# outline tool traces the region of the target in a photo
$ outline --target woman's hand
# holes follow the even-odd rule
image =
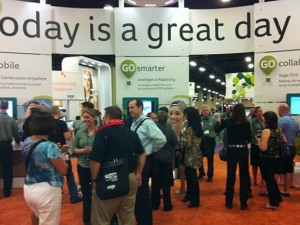
[[[61,152],[63,153],[67,153],[68,151],[71,147],[72,146],[65,144],[67,145],[63,145],[61,148]]]

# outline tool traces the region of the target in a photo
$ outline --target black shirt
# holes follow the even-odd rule
[[[137,158],[140,154],[144,153],[144,151],[139,138],[137,134],[128,128],[124,126],[110,126],[101,130],[96,134],[90,156],[90,160],[92,160],[101,163],[109,161],[118,158],[118,159],[123,158],[127,155],[129,172],[134,172],[136,169],[136,162]]]

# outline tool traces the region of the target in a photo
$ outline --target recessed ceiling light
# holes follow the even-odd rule
[[[208,88],[203,88],[204,91],[208,90],[206,89]]]
[[[197,85],[196,88],[199,89],[202,87],[199,85]]]
[[[221,82],[221,85],[225,85],[225,82]]]
[[[207,70],[203,67],[199,67],[199,71],[203,72]]]
[[[232,0],[220,0],[223,2],[230,2]]]
[[[212,74],[208,76],[210,77],[208,78],[214,79],[215,77],[216,76]]]
[[[209,88],[208,92],[212,92],[211,91]]]
[[[249,56],[245,58],[246,63],[247,62],[251,62],[252,61],[251,56],[250,58]]]
[[[194,61],[192,61],[191,60],[190,65],[194,67],[195,66],[198,64]]]
[[[174,2],[174,0],[169,0],[170,1],[167,1],[163,4],[167,5],[170,4]]]
[[[216,79],[216,82],[220,83],[222,81],[220,79]]]
[[[254,66],[251,62],[249,65],[248,63],[248,68],[252,69]]]
[[[107,4],[103,7],[103,9],[108,10],[113,10],[113,7],[111,5]]]
[[[136,2],[132,0],[128,0],[129,3],[136,5],[137,3]]]
[[[145,4],[145,7],[156,7],[156,4]]]

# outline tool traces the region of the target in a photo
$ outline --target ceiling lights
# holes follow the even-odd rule
[[[160,7],[169,6],[178,3],[178,0],[125,0],[124,2],[127,4],[139,7]]]
[[[197,63],[194,61],[192,61],[191,60],[190,65],[194,67],[195,66],[197,66]]]
[[[199,71],[204,72],[207,70],[203,67],[199,67]]]

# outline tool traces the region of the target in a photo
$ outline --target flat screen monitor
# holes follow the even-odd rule
[[[17,99],[15,98],[9,97],[5,98],[7,97],[2,97],[1,99],[0,97],[0,101],[5,100],[7,100],[9,104],[7,111],[7,114],[17,120]]]
[[[123,115],[124,113],[126,117],[127,116],[129,115],[128,105],[130,100],[132,100],[134,98],[138,98],[142,100],[143,104],[143,114],[147,115],[150,112],[157,112],[158,110],[158,98],[156,97],[126,97],[124,98],[123,99]]]
[[[300,115],[300,93],[292,93],[294,94],[290,93],[292,94],[287,94],[286,97],[286,102],[290,107],[290,113],[293,115]]]

